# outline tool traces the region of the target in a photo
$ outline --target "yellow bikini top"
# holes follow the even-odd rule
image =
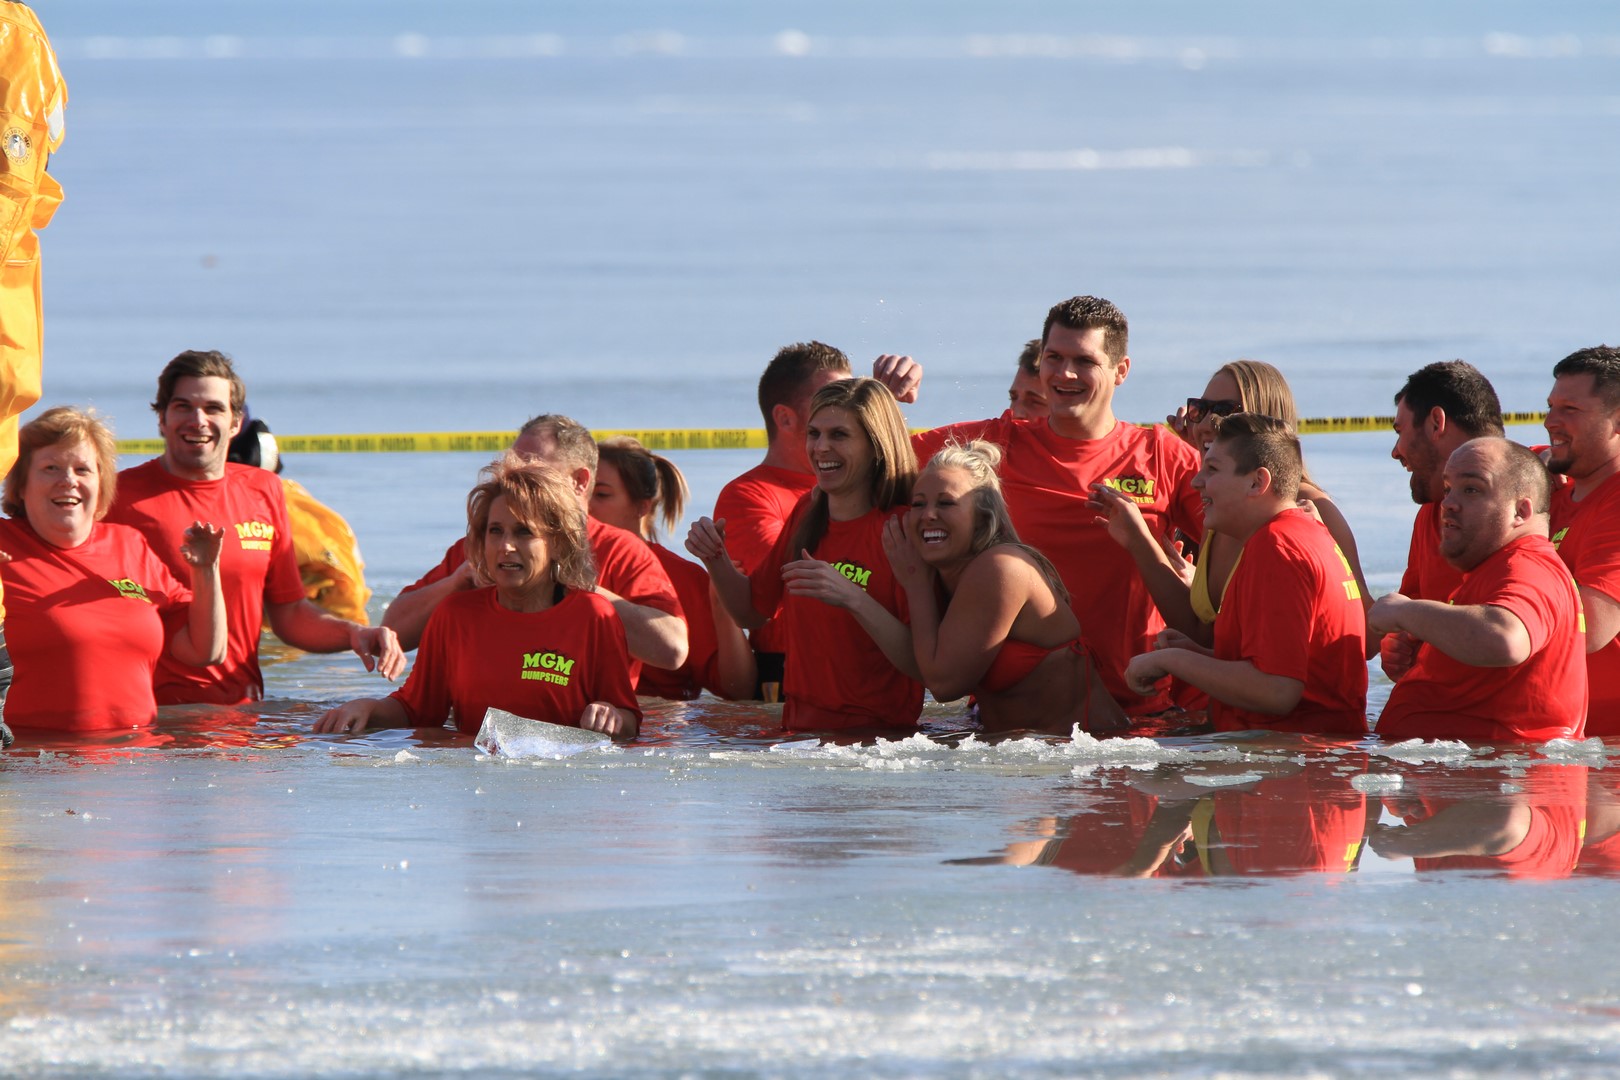
[[[1220,610],[1210,595],[1207,565],[1208,560],[1201,557],[1196,564],[1193,579],[1190,586],[1190,600],[1193,611],[1202,623],[1213,624]],[[1216,534],[1212,531],[1205,534],[1202,545],[1202,553],[1210,552]],[[1241,551],[1238,560],[1233,563],[1233,574],[1241,558]],[[1231,573],[1228,573],[1226,585],[1230,583]]]

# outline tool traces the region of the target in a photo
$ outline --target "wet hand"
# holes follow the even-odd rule
[[[354,625],[350,631],[351,649],[362,659],[367,671],[376,671],[390,681],[395,681],[404,670],[406,661],[397,636],[393,630],[385,626],[369,627]]]
[[[1106,526],[1109,536],[1122,546],[1129,548],[1134,543],[1153,542],[1154,538],[1136,502],[1128,496],[1101,483],[1090,484],[1086,507],[1099,515],[1098,521]]]
[[[886,520],[882,535],[883,549],[898,582],[902,588],[922,588],[932,584],[934,572],[921,558],[911,538],[911,512],[907,511]]]
[[[360,699],[343,704],[327,711],[314,724],[313,731],[318,734],[339,734],[350,735],[364,733],[369,723],[373,703],[372,699]]]
[[[1386,676],[1393,682],[1397,682],[1409,672],[1414,663],[1419,642],[1409,634],[1400,631],[1386,634],[1380,639],[1380,665]]]
[[[782,572],[787,592],[795,595],[809,597],[837,607],[851,608],[865,596],[864,591],[830,564],[812,557],[804,550],[801,559],[785,564]]]
[[[1401,623],[1401,613],[1404,606],[1412,601],[1398,591],[1379,598],[1367,612],[1367,625],[1370,632],[1380,634],[1387,634],[1403,630]]]
[[[588,704],[579,716],[579,728],[595,731],[614,737],[625,737],[634,735],[634,716],[630,711],[599,701]]]
[[[1134,656],[1128,664],[1124,674],[1125,681],[1132,691],[1142,696],[1152,696],[1157,690],[1157,685],[1168,673],[1161,661],[1153,652]]]
[[[872,377],[886,385],[898,402],[911,404],[917,400],[923,373],[922,366],[907,355],[882,354],[873,362]]]
[[[195,521],[183,534],[181,548],[182,555],[188,564],[199,567],[210,567],[217,564],[223,547],[224,531],[218,527],[201,521]]]
[[[725,545],[725,519],[716,521],[706,517],[699,517],[690,527],[685,544],[687,551],[706,565],[715,560],[723,560],[729,563]]]

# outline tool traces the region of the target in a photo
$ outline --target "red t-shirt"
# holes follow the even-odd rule
[[[1269,729],[1300,732],[1364,735],[1367,730],[1366,705],[1365,616],[1354,576],[1327,529],[1306,512],[1292,509],[1280,513],[1248,539],[1227,587],[1214,626],[1214,652],[1220,660],[1247,660],[1263,673],[1300,680],[1304,685],[1302,697],[1290,714],[1275,716],[1238,708],[1210,698],[1210,716],[1217,730]]]
[[[1586,668],[1579,598],[1569,572],[1546,538],[1531,535],[1509,543],[1467,574],[1449,601],[1458,606],[1489,605],[1504,608],[1522,621],[1531,639],[1532,655],[1518,666],[1501,668],[1470,666],[1452,658],[1427,642],[1420,644],[1412,670],[1395,685],[1375,729],[1384,740],[1451,739],[1478,741],[1537,741],[1582,737],[1586,712]]]
[[[1592,589],[1620,603],[1620,474],[1608,478],[1578,503],[1571,499],[1572,484],[1554,489],[1551,505],[1551,542],[1579,586]],[[1602,648],[1587,655],[1588,699],[1586,733],[1591,736],[1620,735],[1620,634]]]
[[[921,709],[923,686],[896,669],[857,620],[846,610],[815,599],[787,594],[782,577],[782,566],[801,557],[792,547],[793,534],[811,499],[804,499],[766,558],[750,576],[753,607],[760,612],[777,610],[788,639],[784,676],[784,726],[789,730],[823,730],[872,725],[913,728]],[[904,594],[894,577],[881,542],[883,525],[897,510],[873,510],[855,520],[830,522],[827,533],[811,551],[812,557],[830,563],[902,622],[910,621]]]
[[[157,714],[152,680],[166,643],[164,618],[183,619],[191,599],[190,589],[177,581],[138,531],[117,524],[98,523],[85,543],[73,549],[60,549],[39,537],[24,519],[0,520],[0,548],[13,558],[0,566],[7,596],[6,641],[16,672],[5,702],[5,720],[20,729],[84,732],[148,725]]]
[[[1021,539],[1043,552],[1054,564],[1071,595],[1071,604],[1107,689],[1129,714],[1145,716],[1171,707],[1168,679],[1159,693],[1147,699],[1130,692],[1122,676],[1130,657],[1151,650],[1154,637],[1165,625],[1130,555],[1108,535],[1106,523],[1084,505],[1092,483],[1101,482],[1131,496],[1155,534],[1178,529],[1195,538],[1202,535],[1202,503],[1190,482],[1202,464],[1196,450],[1162,426],[1146,427],[1120,422],[1103,439],[1073,440],[1054,433],[1045,418],[1027,422],[1006,417],[954,425],[913,436],[913,446],[922,465],[947,442],[982,438],[1000,445],[1004,451],[1000,474],[1008,507]]]
[[[219,564],[225,601],[228,639],[226,659],[220,664],[204,668],[187,666],[165,655],[159,661],[155,692],[159,704],[193,703],[236,704],[263,698],[263,681],[257,658],[265,605],[305,600],[280,479],[267,470],[228,462],[225,477],[215,481],[189,481],[170,474],[159,458],[119,472],[116,501],[106,520],[136,527],[178,580],[189,580],[189,568],[179,550],[184,530],[197,520],[219,526],[226,534]]]
[[[1419,506],[1413,525],[1407,564],[1398,590],[1409,598],[1445,601],[1461,582],[1463,575],[1439,554],[1440,529],[1440,507],[1438,503],[1426,503]]]
[[[629,658],[623,625],[605,596],[570,590],[559,603],[542,612],[517,613],[500,606],[493,586],[456,593],[437,606],[429,620],[406,684],[393,694],[418,727],[438,726],[453,715],[461,733],[476,734],[489,706],[531,719],[574,727],[587,704],[599,701],[640,713],[630,679]]]
[[[709,575],[702,566],[654,543],[648,546],[671,579],[686,619],[689,647],[687,661],[675,671],[643,665],[636,687],[636,693],[676,700],[696,699],[704,688],[719,693],[718,640],[714,624]]]
[[[587,534],[596,568],[598,585],[639,606],[646,606],[684,618],[682,607],[668,575],[645,541],[635,534],[587,516]],[[464,537],[451,543],[440,562],[412,585],[401,591],[401,595],[435,583],[453,574],[466,560],[466,541]],[[638,677],[642,666],[639,660],[631,659],[632,682]]]
[[[713,516],[715,520],[724,520],[728,554],[742,565],[745,573],[752,573],[769,554],[792,511],[802,497],[815,487],[815,477],[808,473],[761,464],[726,484],[717,497]],[[749,632],[749,640],[755,651],[785,653],[786,634],[778,623],[773,620]]]

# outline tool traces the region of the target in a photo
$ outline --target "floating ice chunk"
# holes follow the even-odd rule
[[[1572,764],[1584,764],[1600,768],[1606,766],[1608,757],[1607,748],[1601,738],[1593,737],[1582,740],[1556,739],[1548,741],[1539,748],[1544,756],[1550,761]]]
[[[1400,774],[1386,774],[1368,773],[1354,776],[1350,782],[1354,789],[1363,793],[1379,795],[1397,792],[1403,787],[1404,781]]]
[[[1225,787],[1251,784],[1264,779],[1264,774],[1257,772],[1243,772],[1230,774],[1187,773],[1183,777],[1186,783],[1209,788]]]
[[[588,750],[611,746],[611,738],[598,732],[523,718],[500,709],[490,708],[486,713],[475,740],[475,748],[492,757],[522,758],[533,757],[560,759]]]
[[[420,760],[419,756],[411,753],[410,751],[402,749],[394,756],[394,761],[401,764]]]
[[[1441,740],[1427,742],[1418,738],[1392,744],[1372,747],[1371,752],[1382,756],[1410,762],[1445,762],[1458,763],[1466,760],[1480,751],[1462,742]]]
[[[810,738],[772,744],[769,748],[769,752],[778,753],[800,753],[821,749],[821,740],[816,738]]]

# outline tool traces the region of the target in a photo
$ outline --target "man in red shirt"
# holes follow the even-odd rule
[[[1412,532],[1407,565],[1398,592],[1415,599],[1445,600],[1461,581],[1461,573],[1439,555],[1440,525],[1439,504],[1443,496],[1442,475],[1445,463],[1456,448],[1474,438],[1503,435],[1504,429],[1500,403],[1492,385],[1477,369],[1461,360],[1432,363],[1412,374],[1395,397],[1396,413],[1393,427],[1398,439],[1390,454],[1410,472],[1411,497],[1419,506]],[[1405,634],[1386,634],[1379,645],[1384,673],[1396,682],[1412,667],[1418,643]]]
[[[1551,444],[1546,468],[1570,480],[1552,494],[1550,530],[1552,543],[1578,584],[1586,620],[1588,691],[1587,734],[1597,736],[1620,734],[1620,568],[1620,446],[1620,348],[1599,346],[1575,352],[1556,364],[1545,424]]]
[[[806,446],[809,401],[823,385],[852,376],[848,355],[829,345],[813,341],[784,347],[769,362],[758,383],[758,402],[765,426],[767,449],[763,462],[726,484],[717,497],[713,517],[722,530],[730,556],[742,565],[744,574],[752,573],[772,550],[796,503],[816,485]],[[785,637],[775,622],[768,622],[749,633],[759,672],[756,696],[766,700],[777,700],[784,671]],[[923,369],[908,356],[884,354],[874,362],[873,377],[885,383],[900,402],[916,401]]]
[[[1172,706],[1167,685],[1144,699],[1126,686],[1123,672],[1132,655],[1147,651],[1164,624],[1130,553],[1109,537],[1106,517],[1086,505],[1093,486],[1101,484],[1131,497],[1154,533],[1167,535],[1177,528],[1195,538],[1202,536],[1202,510],[1191,482],[1199,467],[1199,452],[1161,425],[1145,428],[1117,420],[1112,409],[1114,393],[1130,372],[1127,320],[1117,307],[1105,299],[1081,295],[1055,305],[1048,313],[1041,340],[1040,372],[1049,412],[1043,417],[1026,422],[1005,414],[997,419],[950,425],[913,437],[913,446],[922,465],[947,442],[984,438],[1003,447],[1001,474],[1005,498],[1020,537],[1051,559],[1071,595],[1071,604],[1103,682],[1130,716],[1159,713]]]
[[[1444,469],[1440,553],[1464,578],[1447,600],[1414,599],[1396,592],[1379,599],[1367,615],[1374,632],[1405,632],[1421,642],[1414,664],[1394,688],[1375,729],[1386,741],[1409,738],[1532,741],[1582,737],[1586,712],[1586,670],[1580,599],[1570,575],[1547,538],[1550,481],[1540,459],[1526,448],[1496,437],[1469,441],[1452,454]]]
[[[597,571],[597,592],[609,600],[623,623],[631,659],[661,668],[676,669],[685,661],[688,649],[687,627],[672,582],[648,545],[635,534],[588,517],[587,531]],[[583,511],[594,487],[599,450],[588,428],[565,416],[545,414],[526,421],[513,444],[512,451],[543,462],[568,475]],[[464,536],[450,543],[441,562],[389,604],[382,623],[396,632],[404,649],[415,649],[432,611],[448,596],[481,585],[466,557]],[[631,671],[632,683],[640,671],[638,662]]]
[[[178,542],[186,527],[199,520],[220,526],[227,534],[220,562],[227,607],[228,654],[221,664],[198,669],[162,657],[154,682],[158,704],[194,703],[236,704],[263,698],[263,682],[258,663],[258,646],[263,622],[286,644],[309,652],[330,653],[352,649],[370,669],[392,680],[404,670],[404,655],[392,630],[368,627],[328,614],[305,598],[280,481],[269,471],[227,462],[228,444],[242,426],[245,387],[228,357],[216,351],[185,351],[173,359],[160,374],[154,407],[165,446],[164,456],[119,472],[116,500],[107,520],[138,528],[180,581],[190,574]]]
[[[1163,631],[1154,650],[1133,657],[1125,672],[1127,681],[1138,693],[1152,694],[1163,677],[1170,674],[1210,695],[1210,719],[1222,731],[1266,729],[1325,734],[1366,734],[1366,630],[1359,587],[1347,562],[1321,521],[1295,505],[1304,465],[1298,439],[1288,424],[1272,417],[1238,413],[1221,420],[1194,482],[1204,501],[1207,528],[1244,541],[1241,557],[1229,580],[1214,626],[1214,649],[1207,649],[1175,630]]]
[[[1032,420],[1046,416],[1048,412],[1048,404],[1040,377],[1041,339],[1031,339],[1021,351],[1009,391],[1009,411],[1015,419]]]

